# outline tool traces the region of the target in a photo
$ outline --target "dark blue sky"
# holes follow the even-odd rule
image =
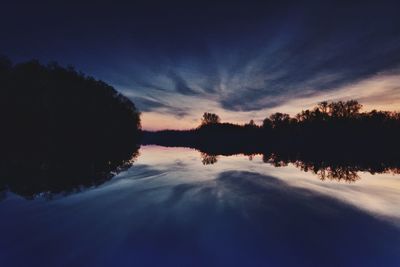
[[[271,112],[280,110],[292,113],[302,108],[307,108],[322,100],[331,100],[355,98],[364,103],[366,108],[400,109],[400,17],[398,13],[400,6],[396,1],[269,1],[242,1],[196,2],[146,1],[142,3],[123,3],[99,1],[91,3],[54,2],[14,1],[2,1],[0,15],[0,53],[8,56],[16,62],[36,58],[44,62],[55,60],[64,65],[69,64],[84,72],[109,83],[132,99],[143,112],[143,126],[148,129],[169,128],[187,128],[197,124],[203,111],[219,112],[223,120],[242,122],[253,118],[260,120]]]

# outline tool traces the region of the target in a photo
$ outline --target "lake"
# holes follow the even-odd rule
[[[294,164],[278,167],[263,161],[262,155],[208,156],[194,149],[153,146],[142,146],[133,166],[102,184],[71,193],[54,195],[50,198],[40,194],[30,200],[9,192],[4,192],[0,204],[0,266],[336,266],[400,266],[400,175],[395,173],[372,174],[367,172],[358,172],[351,180],[339,179],[324,179],[310,171],[304,171]]]

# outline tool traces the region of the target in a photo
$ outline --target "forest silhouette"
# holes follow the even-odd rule
[[[0,57],[0,114],[3,125],[0,139],[2,150],[0,154],[0,192],[11,191],[27,198],[32,198],[39,194],[44,194],[50,197],[54,194],[71,192],[103,183],[120,171],[129,167],[137,157],[140,144],[152,144],[166,146],[179,146],[193,148],[202,152],[202,162],[206,165],[218,163],[218,155],[246,154],[250,157],[261,153],[264,161],[278,167],[292,164],[305,171],[311,171],[323,179],[355,181],[359,178],[357,172],[366,171],[373,173],[399,173],[400,161],[400,114],[396,112],[380,111],[361,112],[362,106],[355,100],[319,103],[314,109],[302,111],[292,118],[289,114],[277,112],[264,119],[262,125],[258,125],[252,120],[243,125],[222,122],[217,114],[205,112],[198,128],[184,131],[174,130],[151,132],[141,130],[140,113],[130,100],[105,83],[77,71],[71,67],[65,68],[54,62],[44,66],[35,60],[17,64],[4,57]]]
[[[0,60],[0,114],[3,125],[0,140],[2,150],[0,154],[0,191],[7,189],[29,198],[38,193],[45,192],[49,193],[75,190],[76,188],[95,185],[100,183],[131,163],[138,151],[140,134],[140,113],[130,100],[105,83],[76,71],[72,67],[64,68],[55,63],[43,65],[36,60],[15,64],[3,56]]]
[[[154,132],[144,132],[142,143],[169,146],[180,146],[194,148],[202,152],[202,164],[216,164],[218,155],[227,155],[242,154],[249,155],[262,154],[265,162],[271,163],[275,166],[284,166],[291,163],[305,171],[312,171],[322,179],[330,179],[352,181],[358,180],[357,171],[367,171],[371,173],[399,173],[400,161],[400,113],[374,110],[367,112],[361,112],[362,105],[355,100],[329,102],[321,102],[315,108],[304,110],[292,117],[288,114],[277,112],[264,119],[262,125],[256,125],[253,120],[243,125],[228,123],[223,123],[217,114],[205,113],[198,128],[185,131],[169,130]]]

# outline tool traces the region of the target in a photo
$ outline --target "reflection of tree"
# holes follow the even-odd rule
[[[265,162],[277,167],[286,166],[290,163],[305,171],[314,173],[323,180],[336,180],[353,182],[359,179],[358,172],[383,173],[400,173],[400,112],[377,111],[361,112],[362,106],[355,100],[348,101],[328,102],[322,102],[312,109],[303,110],[292,118],[289,114],[277,112],[264,119],[262,126],[257,126],[253,120],[243,125],[228,123],[221,123],[218,115],[210,113],[204,113],[201,124],[198,128],[187,131],[165,131],[147,134],[152,140],[146,143],[170,146],[181,146],[194,148],[214,156],[202,156],[203,164],[212,164],[216,162],[216,155],[227,155],[242,154],[247,155],[262,154]]]
[[[218,157],[215,155],[209,155],[205,153],[201,153],[201,156],[203,165],[209,165],[214,164],[218,161]]]
[[[294,165],[299,168],[303,171],[307,172],[309,171],[317,175],[322,181],[327,180],[345,181],[350,182],[354,182],[360,179],[358,174],[358,170],[356,167],[348,166],[324,166],[312,165],[312,163],[308,163],[300,161],[295,161]]]
[[[365,162],[361,161],[357,162],[352,162],[340,161],[337,159],[323,160],[315,158],[313,159],[305,159],[298,156],[289,156],[287,155],[283,156],[272,153],[263,155],[263,160],[265,163],[269,163],[276,167],[280,167],[287,166],[290,162],[296,167],[305,172],[310,172],[318,176],[322,181],[327,180],[334,180],[339,181],[354,182],[360,179],[359,172],[368,172],[372,174],[379,173],[385,173],[400,174],[400,170],[399,163],[395,162],[389,167],[380,162]]]
[[[272,154],[268,156],[264,155],[263,156],[263,161],[272,165],[275,167],[283,167],[288,165],[288,162],[287,162],[280,158],[275,154],[272,153]]]
[[[31,199],[39,195],[50,198],[58,194],[66,194],[80,191],[83,189],[100,185],[109,180],[118,173],[131,167],[133,163],[139,155],[137,147],[130,151],[126,151],[120,155],[114,155],[114,159],[105,157],[93,159],[80,160],[70,159],[56,159],[44,162],[4,162],[0,165],[1,169],[0,182],[0,201],[2,197],[2,192],[10,191],[27,199]]]
[[[342,167],[330,168],[330,167],[323,169],[322,169],[316,174],[319,176],[321,180],[325,180],[325,179],[341,181],[342,180],[349,182],[354,182],[360,179],[360,178],[357,173],[357,170],[351,169],[353,168],[348,166],[344,166]]]
[[[351,183],[360,179],[359,172],[368,172],[372,174],[379,173],[385,173],[400,174],[400,165],[395,162],[388,165],[377,162],[343,162],[333,159],[327,160],[325,161],[317,158],[311,159],[307,159],[297,155],[280,154],[276,153],[272,153],[268,154],[263,154],[263,161],[276,167],[284,167],[289,165],[287,164],[292,164],[296,167],[305,172],[309,172],[317,176],[321,180],[343,181]],[[201,155],[203,165],[216,164],[218,155],[213,154],[209,154],[202,152]],[[250,160],[257,154],[248,154]]]
[[[282,157],[277,154],[273,153],[269,155],[263,155],[263,162],[271,164],[276,167],[282,167],[286,166],[291,163],[295,166],[301,170],[305,172],[310,172],[318,176],[322,180],[332,180],[341,181],[354,182],[360,179],[358,172],[363,170],[357,166],[334,164],[330,165],[318,160],[312,161],[307,161],[299,159],[292,159],[289,157]]]

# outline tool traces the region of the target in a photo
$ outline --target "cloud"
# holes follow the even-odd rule
[[[86,21],[90,21],[95,25],[88,36],[82,26],[82,21],[74,21],[77,25],[68,24],[68,31],[52,30],[37,26],[37,32],[31,32],[36,37],[19,35],[20,40],[6,33],[6,41],[0,44],[5,52],[15,50],[13,54],[27,54],[47,58],[68,61],[84,71],[108,82],[132,97],[141,111],[167,115],[177,119],[186,118],[188,126],[196,118],[201,117],[201,111],[211,110],[239,122],[253,113],[259,116],[273,110],[280,110],[293,103],[308,103],[323,96],[333,95],[339,90],[344,96],[343,88],[369,79],[400,66],[400,18],[397,13],[398,6],[389,1],[363,1],[362,5],[356,2],[310,1],[300,4],[296,1],[246,3],[201,5],[183,8],[169,4],[160,9],[157,14],[143,12],[140,7],[135,8],[136,16],[132,16],[131,8],[117,7],[122,12],[116,12],[113,18],[98,15]],[[25,39],[37,40],[43,54],[32,50],[36,47]],[[28,11],[23,20],[37,22]],[[44,9],[40,13],[44,23],[49,20]],[[82,38],[67,35],[70,32],[81,32]],[[360,97],[360,101],[374,102],[373,98],[367,99]],[[19,32],[19,23],[13,23],[18,27],[10,33]],[[58,39],[49,32],[61,34]],[[360,88],[356,91],[361,95],[365,89]],[[386,93],[397,94],[396,88]],[[22,16],[12,16],[12,21]],[[108,15],[108,9],[102,10]],[[99,23],[105,27],[97,27]],[[69,11],[65,16],[70,17]]]
[[[187,82],[176,72],[172,70],[169,70],[166,75],[166,76],[172,80],[175,85],[175,88],[176,92],[185,95],[197,95],[198,93],[190,87],[189,86]]]
[[[362,80],[344,85],[333,90],[323,91],[315,91],[311,96],[295,97],[289,99],[277,108],[281,111],[287,112],[294,115],[302,109],[310,108],[322,101],[333,101],[355,99],[364,105],[363,109],[367,111],[373,109],[393,111],[400,111],[400,71],[396,72],[382,73]]]
[[[398,67],[400,63],[400,30],[396,26],[400,20],[391,10],[391,6],[383,4],[378,6],[367,4],[362,6],[350,4],[345,8],[333,3],[327,3],[326,7],[319,4],[308,7],[308,11],[297,7],[289,6],[288,13],[281,17],[273,17],[259,21],[259,27],[241,36],[232,43],[221,42],[220,46],[216,45],[212,46],[212,54],[216,58],[210,61],[218,65],[214,74],[215,79],[208,88],[218,88],[216,98],[222,108],[233,111],[253,111],[277,107],[295,98],[317,95],[321,92],[328,91],[333,91],[346,85],[369,78],[378,73]],[[199,75],[211,75],[201,68]],[[199,58],[200,61],[208,61],[208,58]]]
[[[163,108],[168,107],[167,105],[159,101],[153,99],[142,97],[135,97],[131,98],[136,105],[138,106],[141,111],[146,112],[151,111],[155,109]]]
[[[352,39],[342,40],[337,30],[332,32],[330,37],[325,40],[321,40],[316,33],[305,40],[301,40],[305,43],[300,47],[293,40],[288,43],[277,40],[279,49],[269,53],[268,50],[273,48],[266,48],[268,57],[261,57],[249,62],[241,67],[228,72],[225,86],[227,90],[220,98],[219,102],[223,108],[234,111],[249,111],[277,107],[294,98],[309,96],[325,91],[332,91],[345,85],[366,79],[380,72],[398,67],[400,63],[400,37],[394,37],[389,43],[384,39],[391,39],[378,33],[364,32],[355,34]],[[376,38],[383,41],[371,41],[367,47],[362,43],[373,34],[377,34]],[[271,56],[277,58],[271,60]]]
[[[131,99],[137,106],[141,112],[151,112],[168,113],[179,118],[183,117],[189,114],[189,111],[185,108],[183,107],[173,106],[158,100],[154,98],[140,97],[131,97]]]
[[[135,84],[142,87],[151,89],[163,92],[164,91],[168,91],[168,89],[159,85],[156,84],[149,81],[141,80],[140,78],[136,78],[134,81]]]

